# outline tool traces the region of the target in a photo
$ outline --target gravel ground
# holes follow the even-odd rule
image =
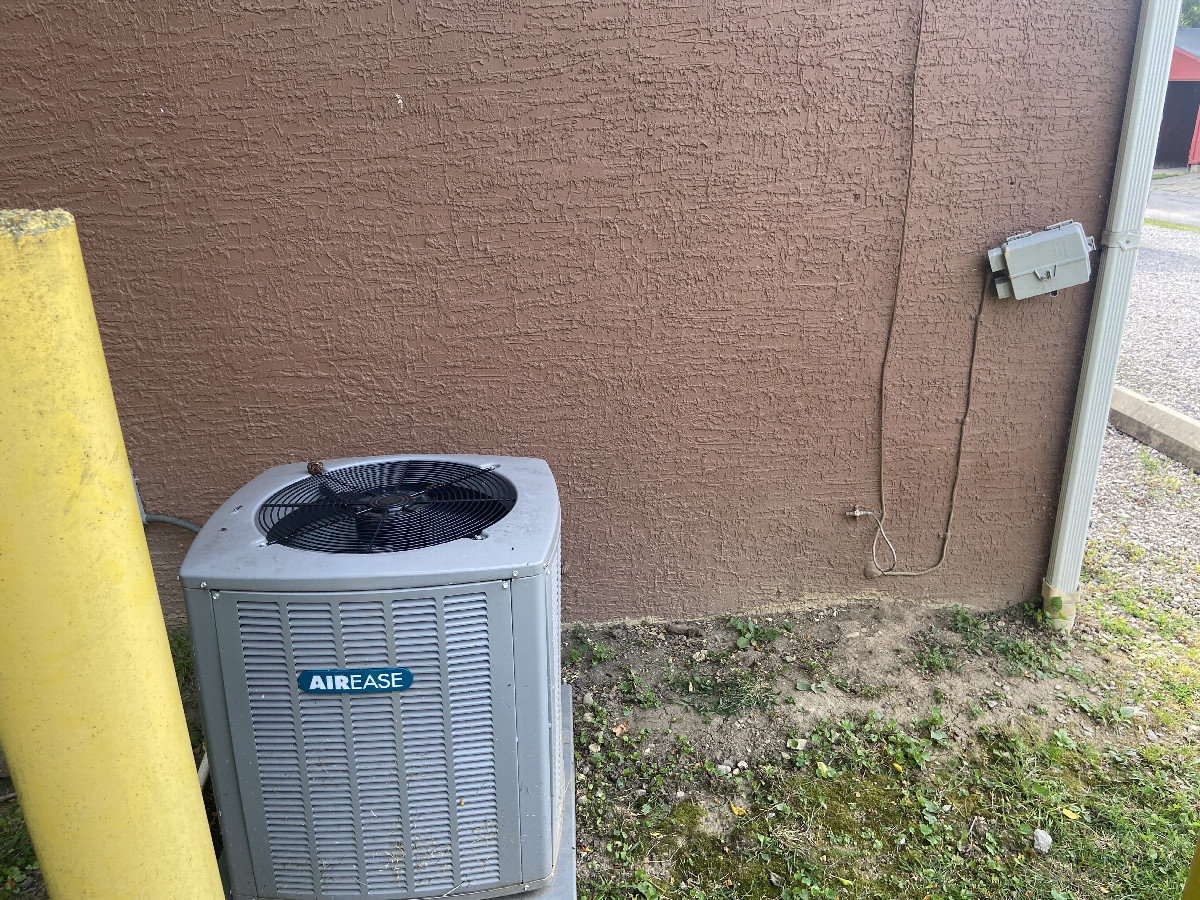
[[[1125,549],[1108,559],[1106,566],[1134,582],[1160,587],[1173,593],[1173,605],[1200,616],[1200,478],[1180,464],[1109,427],[1104,445],[1088,537],[1096,544]],[[1118,383],[1195,418],[1200,418],[1200,232],[1146,226],[1143,232],[1117,375]]]
[[[1146,225],[1143,230],[1117,377],[1118,383],[1189,416],[1200,419],[1200,232],[1171,229]]]
[[[1089,537],[1092,541],[1122,550],[1107,561],[1106,567],[1134,582],[1162,588],[1173,594],[1172,606],[1200,617],[1200,475],[1193,474],[1184,466],[1110,427],[1105,438],[1097,487],[1092,508]]]

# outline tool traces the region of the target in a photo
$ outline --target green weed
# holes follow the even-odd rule
[[[648,688],[642,678],[635,674],[631,668],[627,668],[624,677],[618,686],[621,698],[627,703],[647,708],[656,708],[661,706],[661,701],[656,692]]]
[[[729,620],[729,625],[738,635],[736,642],[738,649],[745,649],[752,646],[760,647],[771,642],[786,632],[790,632],[792,627],[786,620],[776,625],[761,625],[749,618],[734,617]]]
[[[1156,474],[1163,468],[1163,461],[1155,456],[1148,447],[1139,444],[1136,450],[1140,462],[1147,474],[1152,475]]]
[[[572,635],[580,646],[571,650],[568,655],[568,660],[572,665],[576,665],[586,657],[593,667],[608,661],[613,655],[612,650],[605,645],[595,642],[584,626],[576,624],[572,630]]]
[[[931,640],[926,639],[914,652],[912,662],[920,670],[929,675],[939,674],[951,670],[957,670],[960,666],[954,650]]]

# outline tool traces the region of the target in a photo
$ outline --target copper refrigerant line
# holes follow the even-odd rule
[[[886,458],[884,434],[887,393],[887,376],[901,294],[901,286],[906,257],[909,211],[914,172],[917,114],[917,85],[923,40],[926,0],[921,0],[917,25],[917,44],[914,58],[910,100],[910,145],[896,281],[879,382],[879,513],[857,506],[845,514],[855,519],[867,516],[874,521],[876,529],[871,548],[872,562],[865,572],[868,578],[882,575],[916,577],[928,574],[939,568],[946,560],[949,539],[953,523],[960,477],[965,431],[970,410],[976,352],[984,300],[993,280],[991,274],[985,279],[974,318],[973,334],[968,367],[965,406],[960,426],[948,513],[939,558],[933,565],[919,570],[898,570],[899,556],[884,527],[886,516],[885,463]],[[882,538],[892,560],[886,568],[879,562],[879,543]]]

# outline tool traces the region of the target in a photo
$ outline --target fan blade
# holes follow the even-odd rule
[[[452,486],[468,480],[472,478],[483,476],[492,471],[494,467],[484,467],[463,474],[448,481],[429,485],[425,488],[413,494],[411,499],[430,492]]]
[[[381,529],[389,516],[389,512],[384,512],[379,516],[379,520],[375,528],[367,545],[366,552],[374,552],[376,541]]]
[[[272,526],[267,535],[268,544],[285,543],[294,539],[313,528],[343,520],[353,519],[355,515],[354,511],[339,503],[304,503],[284,516]]]
[[[331,481],[353,492],[361,494],[362,490],[329,473],[323,473],[316,477],[317,487],[320,493],[325,497],[336,502],[344,499],[345,495],[330,486],[327,482]]]

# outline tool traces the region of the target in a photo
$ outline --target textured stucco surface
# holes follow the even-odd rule
[[[403,451],[509,453],[548,458],[561,484],[565,522],[565,616],[576,618],[700,613],[802,597],[877,591],[995,606],[1035,595],[1047,553],[1092,289],[1021,303],[989,301],[984,312],[957,517],[947,565],[930,578],[864,581],[871,530],[842,514],[856,503],[878,508],[879,368],[897,276],[919,5],[915,2],[596,2],[201,3],[166,11],[146,4],[67,2],[0,5],[0,206],[64,206],[76,215],[129,450],[149,510],[200,519],[258,471],[282,461]],[[929,0],[918,74],[912,200],[884,422],[889,516],[905,565],[934,562],[946,513],[984,252],[1009,234],[1074,217],[1098,235],[1106,206],[1137,17],[1135,0],[1057,0],[1006,4]],[[186,537],[155,529],[151,547],[166,574]]]

